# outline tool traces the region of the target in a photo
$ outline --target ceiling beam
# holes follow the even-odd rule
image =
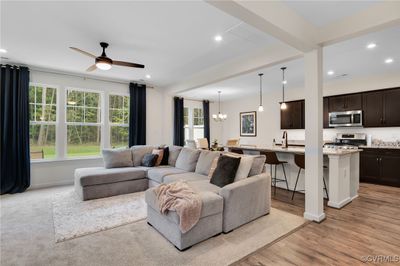
[[[374,5],[352,16],[345,18],[340,21],[321,28],[319,33],[318,44],[324,46],[343,41],[369,33],[381,30],[393,26],[400,25],[400,1],[385,1]]]
[[[211,84],[227,79],[255,71],[259,69],[269,67],[289,61],[302,57],[302,53],[295,49],[285,45],[277,44],[276,45],[261,49],[250,53],[245,56],[241,56],[224,62],[220,64],[206,69],[175,84],[171,85],[166,88],[166,92],[169,94],[175,94],[180,93]]]
[[[316,48],[315,44],[317,39],[318,29],[299,15],[293,10],[283,3],[279,1],[230,1],[206,0],[207,3],[236,18],[254,27],[267,34],[272,36],[286,44],[302,52],[307,52]]]

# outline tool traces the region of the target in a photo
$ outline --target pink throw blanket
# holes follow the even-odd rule
[[[202,207],[202,202],[200,196],[191,188],[183,181],[178,181],[173,183],[167,184],[162,184],[156,187],[155,192],[157,197],[160,213],[165,214],[169,211],[176,211],[176,212],[180,219],[180,223],[179,226],[182,233],[186,233],[188,231],[199,221]]]

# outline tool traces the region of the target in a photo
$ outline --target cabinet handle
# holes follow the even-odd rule
[[[379,162],[379,158],[378,157],[376,158],[377,162]]]

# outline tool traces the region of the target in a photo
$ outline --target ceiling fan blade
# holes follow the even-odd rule
[[[95,64],[91,66],[86,69],[87,72],[91,72],[95,70],[96,69],[97,69],[96,65]]]
[[[130,62],[116,61],[113,60],[113,65],[125,66],[130,67],[141,68],[145,68],[145,66],[141,64],[131,63]]]
[[[87,56],[94,58],[96,58],[96,56],[88,52],[82,50],[78,48],[73,47],[69,47],[69,48],[78,52]]]

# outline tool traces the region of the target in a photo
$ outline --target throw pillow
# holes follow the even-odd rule
[[[159,166],[160,165],[163,158],[163,156],[164,150],[162,149],[153,149],[152,154],[154,154],[158,155],[157,162],[156,160],[155,166]]]
[[[132,154],[130,149],[103,149],[102,152],[104,164],[105,169],[106,168],[129,167],[133,166]]]
[[[145,154],[151,153],[154,148],[155,148],[154,146],[142,145],[137,145],[131,147],[133,159],[134,164],[135,168],[136,166],[140,166],[142,161]]]
[[[142,166],[150,167],[154,167],[156,163],[158,156],[157,154],[145,154],[142,160]]]
[[[251,169],[248,176],[251,176],[258,175],[262,173],[264,169],[266,157],[265,155],[259,155],[254,157],[253,163],[251,167]]]
[[[229,184],[234,182],[235,176],[240,163],[241,158],[236,158],[224,155],[219,157],[218,163],[210,181],[213,184],[220,187],[223,187]]]
[[[176,161],[175,166],[177,168],[190,172],[194,172],[196,167],[197,162],[201,151],[199,150],[183,147]]]
[[[160,165],[168,165],[169,155],[169,147],[165,147],[161,148],[163,149],[163,157],[161,161]]]
[[[215,151],[212,151],[202,150],[198,159],[195,170],[195,173],[203,175],[208,175],[210,171],[211,166],[214,159],[219,157],[220,153]]]
[[[248,177],[248,176],[254,160],[254,157],[252,156],[243,156],[241,158],[239,166],[235,176],[234,182],[236,182],[242,179],[244,179]]]
[[[169,148],[169,152],[168,165],[175,167],[176,163],[176,161],[182,149],[182,147],[180,146],[172,146]]]
[[[208,177],[210,180],[217,166],[219,157],[216,157],[213,161],[211,165],[210,170],[208,174]]]

